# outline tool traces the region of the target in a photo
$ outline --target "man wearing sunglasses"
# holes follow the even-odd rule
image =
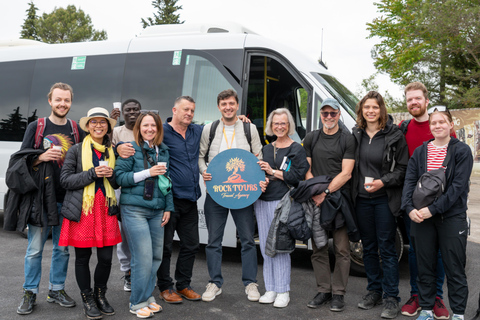
[[[411,157],[415,149],[427,141],[433,138],[429,125],[429,114],[436,109],[440,111],[448,111],[447,107],[441,106],[433,107],[427,110],[429,104],[428,91],[424,84],[420,82],[412,82],[406,86],[404,90],[408,111],[413,117],[413,119],[400,122],[399,127],[405,136],[409,151],[409,156]],[[418,271],[413,246],[410,246],[409,251],[410,284],[411,286],[410,298],[401,309],[402,314],[408,316],[415,316],[421,308],[419,304],[418,289],[416,281]],[[445,274],[440,252],[439,251],[437,265],[437,288],[436,299],[433,311],[436,319],[449,319],[449,313],[443,302],[443,286]],[[404,214],[404,220],[408,239],[410,240],[410,225],[411,221],[408,214]],[[455,132],[452,132],[451,136],[456,137]]]
[[[307,180],[320,175],[327,175],[333,178],[328,187],[323,193],[313,197],[315,204],[319,207],[330,193],[339,192],[349,200],[349,182],[354,165],[355,142],[354,138],[347,130],[343,130],[338,126],[342,108],[336,99],[328,98],[323,101],[320,110],[321,119],[323,127],[318,130],[310,132],[305,138],[304,144],[310,168],[306,175]],[[317,308],[324,304],[330,302],[330,310],[338,312],[344,310],[344,297],[348,280],[350,265],[350,246],[346,224],[335,224],[340,227],[332,231],[332,235],[336,251],[336,260],[333,274],[330,273],[330,268],[328,248],[328,244],[318,249],[312,240],[313,252],[311,259],[316,279],[318,294],[306,305],[311,308]],[[345,220],[342,213],[336,217]]]

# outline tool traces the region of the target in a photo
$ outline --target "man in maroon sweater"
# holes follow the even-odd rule
[[[408,112],[414,117],[411,120],[403,121],[399,124],[401,130],[404,134],[406,139],[409,151],[409,156],[412,156],[414,150],[424,142],[434,138],[430,131],[429,122],[429,116],[427,110],[429,104],[428,91],[424,84],[419,82],[412,82],[406,86],[404,90]],[[412,245],[410,245],[409,254],[410,283],[411,287],[410,298],[401,309],[402,314],[408,316],[415,316],[420,309],[418,298],[418,289],[416,281],[418,272],[416,262],[415,252]],[[436,319],[449,319],[449,313],[443,302],[443,286],[445,275],[440,253],[439,251],[437,263],[437,295],[433,312]],[[404,214],[404,219],[408,238],[410,239],[410,225],[411,221],[408,214]],[[452,136],[456,136],[453,131]]]

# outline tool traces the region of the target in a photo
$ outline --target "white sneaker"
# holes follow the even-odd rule
[[[213,283],[209,283],[206,287],[206,291],[202,294],[202,300],[205,301],[209,302],[214,300],[216,297],[222,293],[222,289],[218,287],[217,286],[217,285]]]
[[[286,293],[278,293],[275,299],[274,304],[273,306],[279,308],[283,308],[288,306],[290,300],[289,296],[289,292],[284,292]]]
[[[260,297],[259,302],[260,303],[265,304],[269,304],[274,302],[277,295],[278,294],[274,291],[266,291],[264,295]]]
[[[245,287],[245,292],[247,295],[249,301],[259,301],[260,297],[260,294],[257,288],[258,286],[258,284],[252,282]]]

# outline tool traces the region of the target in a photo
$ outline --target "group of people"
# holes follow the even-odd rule
[[[65,83],[54,83],[47,97],[53,111],[49,117],[32,122],[27,128],[21,149],[11,160],[23,158],[22,167],[14,169],[11,164],[8,171],[31,172],[32,167],[40,173],[31,176],[46,185],[42,189],[19,195],[9,195],[6,210],[11,206],[23,211],[14,228],[22,231],[28,224],[28,245],[25,260],[24,294],[16,313],[27,314],[33,312],[40,281],[43,248],[51,228],[54,243],[47,300],[70,308],[77,304],[64,290],[69,256],[68,245],[75,248],[75,274],[87,319],[98,319],[116,313],[106,297],[114,244],[124,277],[124,291],[131,291],[129,310],[139,318],[148,318],[162,309],[152,294],[157,284],[161,299],[168,303],[181,303],[183,299],[212,301],[222,293],[222,242],[228,214],[232,215],[241,244],[242,280],[248,300],[283,308],[289,305],[291,264],[289,252],[270,254],[272,224],[276,224],[283,197],[300,184],[328,176],[328,182],[304,204],[319,216],[331,198],[343,205],[326,228],[312,228],[312,261],[318,292],[307,305],[313,309],[330,302],[330,311],[343,311],[350,266],[350,241],[362,241],[364,262],[368,281],[367,293],[357,305],[362,309],[369,309],[384,302],[381,318],[394,318],[400,313],[414,317],[421,309],[419,320],[447,319],[449,314],[443,303],[443,279],[446,272],[450,305],[454,313],[453,319],[463,319],[468,293],[465,272],[467,184],[473,163],[469,148],[454,137],[452,116],[445,107],[428,108],[428,92],[423,84],[416,82],[405,87],[407,107],[414,119],[399,126],[394,124],[379,93],[371,91],[357,104],[357,124],[350,133],[341,123],[341,105],[333,98],[324,99],[319,111],[322,127],[306,135],[303,146],[290,138],[295,131],[295,122],[288,109],[280,108],[270,112],[264,132],[276,141],[263,146],[256,127],[245,116],[238,116],[239,102],[236,92],[230,89],[221,92],[216,98],[221,120],[203,126],[194,123],[195,102],[189,95],[176,98],[171,116],[163,124],[158,114],[152,111],[142,112],[140,101],[127,99],[121,107],[125,122],[124,126],[115,126],[120,113],[118,109],[91,108],[78,124],[66,118],[73,100],[73,89]],[[210,279],[203,294],[199,294],[190,287],[195,256],[199,249],[197,201],[200,197],[199,172],[206,182],[213,178],[207,166],[217,154],[230,148],[241,148],[254,154],[266,177],[259,182],[263,194],[254,204],[241,209],[228,209],[216,203],[207,192],[204,208],[209,241],[205,249]],[[424,172],[440,168],[448,148],[453,153],[446,167],[447,183],[444,193],[430,206],[416,209],[410,200],[417,181]],[[403,215],[411,245],[409,254],[411,297],[400,310],[398,261],[395,248],[396,219]],[[257,282],[257,254],[254,238],[256,220],[262,256],[265,293],[260,295]],[[169,276],[174,233],[179,235],[180,245],[174,277]],[[326,235],[333,237],[336,260],[331,274]],[[93,274],[93,288],[89,264],[94,246],[98,261]]]

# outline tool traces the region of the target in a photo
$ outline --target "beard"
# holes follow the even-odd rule
[[[422,106],[418,109],[420,110],[409,110],[409,113],[414,117],[419,117],[423,116],[426,112],[427,110],[426,106]]]
[[[65,118],[68,113],[69,109],[65,114],[60,114],[54,109],[53,108],[53,113],[56,117],[61,118]]]

